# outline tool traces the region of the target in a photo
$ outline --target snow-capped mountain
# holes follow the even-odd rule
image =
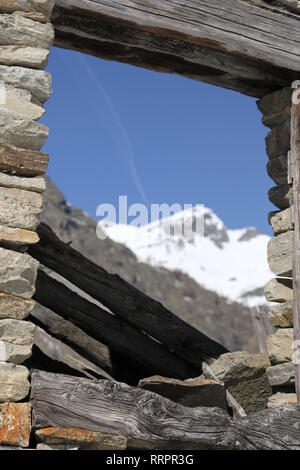
[[[163,267],[173,271],[177,270],[189,275],[200,285],[225,297],[231,301],[239,302],[249,306],[253,306],[265,303],[263,288],[267,281],[273,277],[267,262],[267,245],[270,237],[260,233],[254,228],[248,228],[233,230],[227,229],[223,222],[212,210],[201,205],[195,208],[186,210],[169,217],[141,227],[126,225],[115,224],[105,221],[98,223],[109,238],[128,247],[137,257],[139,261],[157,267]],[[198,230],[191,230],[197,226]]]

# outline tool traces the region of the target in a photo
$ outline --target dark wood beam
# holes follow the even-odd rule
[[[114,60],[163,72],[174,73],[241,92],[256,97],[261,97],[270,92],[288,85],[300,75],[300,16],[284,10],[272,7],[266,2],[260,2],[260,6],[241,0],[180,0],[57,0],[52,17],[56,32],[56,45],[94,55],[105,59]]]
[[[66,428],[79,428],[95,431],[122,434],[128,438],[128,448],[157,449],[181,449],[274,450],[300,450],[299,433],[300,407],[286,405],[281,408],[261,412],[246,418],[232,419],[226,411],[216,408],[197,407],[193,408],[185,407],[155,393],[132,387],[119,383],[105,380],[93,381],[86,379],[34,371],[31,380],[31,401],[33,409],[33,424],[37,429],[49,427]]]

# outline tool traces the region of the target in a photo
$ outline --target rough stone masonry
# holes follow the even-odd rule
[[[34,307],[33,298],[38,267],[38,262],[26,253],[28,246],[37,243],[39,239],[36,230],[43,207],[44,175],[47,169],[48,156],[40,151],[48,136],[48,128],[37,121],[44,113],[43,105],[51,95],[51,76],[44,71],[54,39],[54,29],[49,19],[56,0],[0,0],[0,193],[0,446],[28,447],[31,427],[31,406],[26,401],[30,390],[29,371],[22,365],[32,354],[35,325],[25,320]]]
[[[263,123],[271,129],[266,139],[266,145],[268,157],[267,170],[270,177],[276,185],[269,192],[269,199],[279,210],[269,213],[269,221],[275,235],[270,241],[268,247],[268,262],[276,277],[265,286],[265,295],[267,300],[272,303],[269,313],[269,322],[278,330],[268,338],[267,348],[271,364],[266,370],[269,381],[275,394],[269,401],[269,408],[277,407],[285,403],[296,403],[295,384],[295,368],[292,361],[293,349],[293,294],[292,271],[293,231],[291,216],[291,186],[288,179],[288,156],[291,146],[291,122],[292,88],[286,88],[270,94],[259,101],[258,106],[263,115]]]

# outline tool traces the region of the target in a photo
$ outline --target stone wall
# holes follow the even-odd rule
[[[292,224],[290,204],[291,194],[291,187],[288,176],[288,155],[290,151],[291,143],[290,131],[291,127],[291,106],[292,88],[286,88],[269,95],[259,101],[258,106],[263,115],[263,123],[271,129],[266,138],[266,145],[268,157],[267,170],[270,177],[276,185],[269,190],[269,200],[279,209],[269,214],[269,220],[275,237],[270,240],[268,247],[268,262],[276,277],[267,284],[265,290],[266,299],[270,302],[269,320],[272,326],[277,328],[276,333],[268,337],[267,347],[271,365],[267,370],[268,377],[273,389],[274,395],[269,402],[269,407],[274,407],[286,402],[291,403],[296,403],[295,386],[295,368],[292,361],[293,349],[293,296],[292,273],[293,228]]]
[[[55,0],[0,0],[0,445],[27,447],[29,443],[31,420],[30,404],[26,402],[30,390],[29,371],[22,364],[31,356],[35,326],[26,320],[34,306],[33,297],[38,266],[38,262],[26,254],[28,246],[37,243],[39,239],[36,230],[43,206],[44,176],[48,162],[48,156],[40,151],[48,136],[48,128],[38,121],[44,113],[43,105],[51,95],[51,76],[43,70],[46,66],[50,48],[54,40],[54,30],[49,20]]]

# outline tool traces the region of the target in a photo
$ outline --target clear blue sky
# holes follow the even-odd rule
[[[53,74],[53,94],[46,106],[47,111],[43,120],[50,128],[50,136],[44,149],[50,153],[49,175],[64,193],[69,202],[96,217],[96,208],[101,203],[117,204],[119,195],[128,195],[129,203],[158,203],[203,204],[215,210],[229,228],[255,226],[262,232],[270,232],[266,216],[272,207],[267,198],[267,191],[273,185],[266,172],[265,136],[268,130],[262,126],[255,100],[240,94],[173,75],[157,73],[118,63],[105,61],[77,53],[53,48],[47,70]]]

